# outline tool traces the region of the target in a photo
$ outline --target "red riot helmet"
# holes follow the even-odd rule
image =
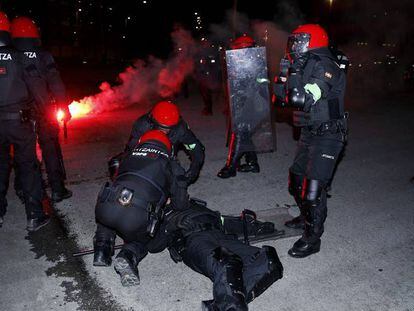
[[[245,34],[243,34],[243,35],[239,37],[232,41],[230,45],[231,47],[231,49],[240,49],[247,48],[255,46],[256,43],[255,43],[254,39],[249,36]]]
[[[151,115],[153,120],[161,127],[165,128],[169,128],[174,126],[177,125],[180,119],[180,113],[178,107],[173,103],[169,101],[162,101],[158,103],[152,108]]]
[[[37,26],[33,20],[27,17],[22,16],[14,19],[13,20],[11,24],[11,34],[13,39],[18,38],[25,38],[40,39],[40,34]]]
[[[10,44],[10,23],[8,18],[6,14],[5,13],[0,11],[0,46],[6,46]]]
[[[140,145],[146,142],[153,141],[161,143],[167,148],[168,152],[171,152],[172,145],[168,137],[163,131],[159,130],[150,130],[146,132],[140,137],[138,145],[139,144]]]
[[[0,31],[10,32],[10,23],[8,18],[6,14],[5,13],[0,11]]]
[[[286,53],[289,57],[294,58],[301,54],[303,54],[313,49],[324,47],[328,47],[329,40],[328,36],[326,32],[320,25],[316,24],[304,24],[306,25],[301,25],[295,29],[289,37],[286,49]]]

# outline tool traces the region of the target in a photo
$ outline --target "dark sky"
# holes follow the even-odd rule
[[[164,56],[171,44],[169,35],[175,23],[179,23],[191,30],[197,37],[207,32],[210,23],[222,23],[228,11],[232,9],[236,2],[238,11],[245,14],[251,19],[272,20],[289,32],[299,23],[310,22],[317,22],[328,28],[335,40],[342,44],[357,37],[384,40],[379,35],[378,39],[373,38],[381,32],[389,33],[394,24],[403,26],[398,30],[404,33],[403,37],[410,38],[412,34],[412,27],[404,27],[405,23],[411,25],[406,12],[412,12],[414,6],[411,0],[383,1],[334,0],[331,9],[328,0],[262,0],[258,1],[246,0],[236,0],[189,1],[181,0],[172,1],[156,0],[124,0],[120,1],[96,0],[39,0],[35,1],[19,0],[0,0],[0,9],[5,11],[12,17],[18,15],[29,15],[36,19],[42,30],[43,42],[49,46],[73,46],[80,47],[88,53],[95,49],[118,49],[125,57],[143,56],[149,54]],[[197,24],[197,16],[201,16],[201,24]],[[194,29],[201,25],[202,29]]]

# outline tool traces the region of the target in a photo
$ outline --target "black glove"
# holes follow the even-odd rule
[[[118,173],[119,168],[123,153],[119,153],[113,157],[108,161],[108,166],[109,176],[112,181],[115,179]]]
[[[302,73],[305,66],[309,58],[309,53],[302,53],[304,54],[300,54],[297,58],[294,59],[292,64],[290,66],[289,70],[289,74],[298,73]]]

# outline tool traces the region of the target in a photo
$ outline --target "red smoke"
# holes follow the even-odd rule
[[[163,98],[171,98],[180,91],[183,82],[186,76],[192,73],[193,69],[193,57],[196,50],[195,42],[188,31],[178,27],[172,32],[171,36],[174,43],[174,49],[170,57],[166,60],[161,60],[151,56],[146,60],[136,60],[132,66],[127,67],[125,71],[119,74],[120,85],[112,86],[107,82],[103,82],[100,86],[101,92],[95,95],[89,96],[77,101],[72,102],[69,108],[74,119],[89,114],[113,110],[126,107],[134,104],[138,104],[154,97]]]

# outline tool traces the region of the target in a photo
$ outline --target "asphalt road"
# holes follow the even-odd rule
[[[408,95],[374,98],[362,93],[360,97],[348,97],[350,116],[350,135],[345,157],[338,167],[328,202],[328,218],[320,252],[306,259],[291,259],[286,253],[296,238],[265,242],[277,249],[285,270],[285,276],[249,306],[251,310],[376,310],[414,311],[414,183],[409,181],[414,175],[414,106]],[[82,259],[72,259],[71,254],[77,250],[91,247],[95,228],[94,217],[94,205],[99,188],[106,178],[106,162],[110,156],[121,150],[128,137],[132,121],[147,108],[143,107],[72,121],[69,125],[69,138],[63,145],[70,189],[74,191],[74,198],[58,204],[51,224],[38,232],[29,235],[25,230],[24,208],[9,190],[9,211],[0,232],[1,241],[0,248],[0,310],[199,310],[201,300],[211,299],[211,281],[180,264],[172,263],[167,252],[146,257],[140,265],[141,285],[135,288],[123,288],[113,268],[97,268],[92,266],[92,256],[86,256]],[[277,152],[259,155],[261,174],[240,174],[229,180],[221,180],[215,175],[225,162],[226,150],[224,144],[224,118],[218,106],[213,117],[200,116],[201,106],[198,96],[178,100],[184,117],[206,146],[206,161],[198,182],[190,188],[191,195],[206,200],[210,208],[237,215],[244,208],[260,211],[293,204],[293,199],[287,194],[287,170],[293,158],[295,146],[290,125],[283,123],[276,123],[278,144]],[[293,214],[297,211],[293,209],[286,211]]]

